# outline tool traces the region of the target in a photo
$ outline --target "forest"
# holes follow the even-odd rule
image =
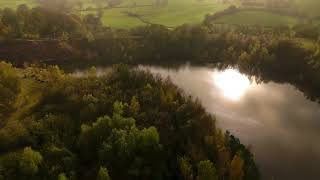
[[[103,26],[100,15],[88,14],[83,19],[73,14],[67,14],[55,11],[50,11],[43,8],[34,8],[30,9],[24,5],[20,5],[15,11],[11,9],[3,9],[1,23],[4,27],[0,33],[3,43],[0,58],[9,60],[14,64],[22,66],[25,62],[34,63],[33,59],[41,59],[50,64],[66,64],[72,66],[79,64],[87,64],[96,65],[124,63],[135,64],[143,63],[152,64],[182,64],[188,62],[199,64],[214,64],[220,67],[236,66],[242,71],[250,75],[254,75],[262,81],[274,81],[290,83],[296,86],[310,99],[318,101],[320,96],[319,79],[320,58],[318,40],[320,32],[318,26],[312,23],[303,23],[290,27],[285,26],[272,28],[257,26],[239,26],[219,25],[211,23],[210,18],[205,18],[202,24],[196,25],[183,25],[173,29],[160,25],[151,25],[128,29],[117,29]],[[44,55],[37,51],[38,47],[43,49]],[[22,48],[25,53],[19,53]],[[12,50],[16,48],[19,52]],[[37,42],[36,46],[33,41]]]
[[[15,8],[0,8],[0,180],[55,179],[61,180],[94,179],[100,180],[121,179],[242,180],[256,180],[261,179],[260,171],[250,147],[242,144],[239,139],[230,133],[217,127],[215,114],[208,113],[197,98],[190,96],[172,83],[170,79],[164,79],[147,71],[134,68],[140,64],[152,64],[175,67],[189,63],[197,65],[212,65],[217,68],[222,69],[233,67],[250,77],[254,77],[258,83],[269,82],[289,83],[298,89],[311,101],[320,103],[320,48],[319,44],[320,28],[313,17],[295,12],[285,12],[286,15],[297,16],[304,19],[293,25],[283,25],[274,27],[257,25],[221,24],[214,23],[220,17],[244,11],[232,4],[222,11],[206,15],[201,22],[194,24],[184,24],[172,27],[147,21],[147,25],[128,28],[118,28],[106,26],[103,21],[104,12],[99,10],[84,14],[74,13],[75,4],[56,4],[43,0],[37,6],[19,5]],[[111,71],[101,77],[94,66],[112,66]],[[90,69],[78,78],[68,72],[77,68]],[[107,1],[108,7],[113,8],[119,5],[120,1]],[[157,1],[156,6],[166,6],[171,1]],[[285,13],[277,6],[268,4],[278,13]],[[246,6],[254,6],[249,2],[243,1]],[[81,9],[83,3],[76,6]]]
[[[206,112],[197,100],[187,96],[168,80],[163,80],[158,77],[153,77],[150,73],[132,69],[125,65],[118,65],[113,67],[112,72],[102,77],[97,77],[95,68],[90,69],[83,77],[75,77],[66,74],[56,66],[41,67],[31,66],[24,69],[16,69],[10,64],[1,61],[0,66],[1,89],[0,94],[2,108],[0,112],[1,121],[0,140],[0,179],[104,179],[208,179],[228,179],[232,180],[245,179],[259,179],[259,172],[250,151],[235,137],[218,129],[215,124],[215,118]]]

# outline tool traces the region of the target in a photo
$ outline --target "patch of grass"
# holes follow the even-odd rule
[[[36,3],[36,2],[32,0],[0,0],[0,8],[11,8],[15,9],[18,6],[22,4],[26,4],[31,7],[37,4]]]
[[[204,18],[205,14],[211,14],[216,12],[221,11],[229,6],[229,4],[210,3],[210,1],[197,2],[193,1],[189,1],[189,3],[183,4],[174,4],[160,10],[157,10],[153,13],[149,13],[152,15],[147,16],[147,19],[154,23],[163,24],[169,26],[177,26],[186,23],[190,23],[190,24],[203,22],[202,21]]]
[[[119,8],[109,10],[105,10],[103,18],[103,23],[108,26],[116,27],[120,27],[124,28],[137,26],[145,24],[140,21],[132,17],[128,17],[124,12],[133,12],[142,16],[146,20],[152,23],[165,25],[166,26],[176,26],[187,23],[199,23],[203,20],[205,15],[210,13],[214,13],[221,10],[226,8],[231,4],[225,4],[215,3],[209,0],[200,1],[194,0],[170,0],[167,7],[156,7],[152,6],[152,1],[148,0],[144,0],[144,1],[136,4],[141,5],[151,5],[146,7],[124,8]]]
[[[108,26],[116,28],[130,28],[143,25],[145,24],[138,19],[133,17],[131,17],[127,16],[124,12],[126,11],[123,9],[122,10],[118,9],[110,9],[112,10],[107,10],[104,12],[104,16],[102,17],[102,21],[105,26]]]
[[[261,11],[242,11],[231,15],[227,15],[215,20],[215,23],[229,24],[244,25],[254,25],[273,26],[287,25],[291,26],[297,23],[297,19],[292,17],[279,15],[272,13]]]
[[[216,12],[221,11],[231,5],[230,3],[222,4],[212,0],[169,0],[168,6],[164,7],[156,7],[152,6],[154,0],[123,0],[122,8],[105,9],[102,21],[104,25],[117,28],[130,28],[143,25],[146,25],[135,17],[129,17],[125,12],[132,12],[141,15],[146,20],[152,23],[173,27],[181,25],[186,23],[193,24],[201,23],[206,14],[212,14]],[[233,24],[258,25],[272,26],[285,25],[293,25],[298,21],[291,17],[278,15],[270,13],[258,11],[246,11],[222,17],[215,21],[217,23]],[[26,4],[32,7],[36,5],[35,0],[0,0],[0,8],[9,7],[14,8],[21,4]],[[82,0],[84,8],[90,7],[94,8],[97,6],[90,0]],[[319,2],[320,6],[320,1],[316,0],[296,0],[300,3],[304,2],[303,7],[313,6],[306,2]],[[82,14],[91,13],[95,13],[95,11],[89,12],[82,12]],[[132,6],[134,1],[138,7],[133,7]],[[150,5],[148,6],[139,7],[142,5]],[[233,2],[237,4],[238,0]],[[107,6],[105,4],[101,6]]]

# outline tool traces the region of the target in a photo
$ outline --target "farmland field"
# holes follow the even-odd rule
[[[137,7],[132,7],[134,0],[124,0],[120,7],[122,8],[105,9],[102,19],[104,25],[119,28],[128,28],[137,26],[145,24],[137,19],[129,16],[125,13],[129,12],[133,12],[142,16],[146,20],[152,23],[160,24],[168,26],[177,26],[186,23],[200,23],[203,19],[206,14],[211,14],[224,9],[231,5],[228,3],[224,4],[211,0],[205,0],[201,1],[193,0],[170,0],[168,6],[164,7],[156,7],[152,6],[153,2],[152,0],[135,0]],[[10,1],[6,0],[0,0],[0,8],[9,7],[14,8],[20,4],[27,4],[31,6],[36,4],[34,0],[14,0]],[[95,8],[95,5],[89,0],[83,0],[83,7],[86,8],[90,7]],[[87,12],[82,12],[82,14],[91,13],[95,11],[89,11]]]
[[[200,23],[203,19],[206,14],[211,14],[224,9],[228,7],[231,4],[222,4],[207,0],[201,1],[201,2],[193,0],[175,0],[169,2],[168,6],[159,8],[152,6],[152,1],[146,0],[136,4],[139,6],[141,5],[144,7],[113,8],[113,9],[105,10],[103,18],[102,18],[104,25],[109,26],[121,28],[127,28],[145,24],[138,19],[131,17],[127,16],[126,12],[132,12],[141,15],[142,18],[152,23],[165,25],[168,26],[177,26],[186,23]],[[123,4],[131,5],[128,1]]]
[[[130,28],[138,26],[145,25],[145,23],[135,17],[128,16],[128,13],[133,13],[140,16],[144,20],[155,24],[159,24],[171,27],[175,27],[186,23],[193,24],[201,23],[206,14],[213,14],[216,12],[221,11],[227,8],[231,5],[240,5],[238,0],[232,1],[232,3],[220,3],[216,0],[169,0],[168,6],[162,7],[157,7],[153,6],[154,0],[123,0],[121,4],[117,8],[105,9],[103,11],[102,21],[104,25],[117,28]],[[244,11],[238,13],[224,16],[216,20],[215,23],[232,24],[260,25],[267,26],[287,25],[291,26],[297,23],[297,19],[294,18],[261,11]],[[316,8],[320,6],[320,1],[314,0],[295,0],[297,6],[300,11],[305,12],[311,16],[320,16],[320,11]],[[36,0],[0,0],[0,8],[9,7],[13,8],[20,4],[27,4],[30,6],[36,6]],[[82,11],[80,14],[84,15],[90,13],[97,13],[94,9],[97,6],[90,0],[82,0],[84,9],[90,8],[94,10]],[[102,7],[106,7],[105,3]]]
[[[292,17],[279,15],[267,12],[259,11],[243,11],[233,14],[224,16],[216,20],[215,23],[229,24],[246,25],[259,25],[270,26],[289,25],[293,25],[297,23],[297,19],[296,19]]]

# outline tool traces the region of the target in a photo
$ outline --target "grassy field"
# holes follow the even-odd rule
[[[151,6],[152,1],[149,0],[139,5],[151,5],[146,7],[126,8],[113,9],[109,10],[105,10],[103,18],[103,23],[108,26],[117,27],[124,27],[128,28],[144,24],[136,18],[128,17],[124,12],[133,12],[142,16],[146,20],[152,23],[165,25],[171,27],[180,25],[186,23],[199,23],[203,20],[205,15],[209,13],[214,13],[222,10],[228,7],[231,4],[225,4],[215,3],[211,0],[195,1],[197,0],[170,0],[167,7],[161,7],[159,8]]]
[[[291,26],[297,23],[297,19],[287,16],[277,15],[272,13],[260,11],[244,11],[230,15],[227,15],[220,18],[215,21],[215,23],[229,24],[246,25],[257,25],[272,26],[287,25]]]
[[[141,25],[144,25],[144,23],[137,19],[132,17],[127,16],[126,12],[132,12],[136,13],[140,15],[146,20],[156,24],[160,24],[168,26],[177,26],[186,23],[199,23],[203,20],[205,15],[209,13],[214,13],[218,11],[222,10],[231,5],[218,3],[214,0],[204,0],[200,1],[196,0],[169,0],[169,3],[167,7],[156,7],[152,6],[153,0],[134,0],[138,6],[143,5],[148,5],[150,6],[132,8],[133,0],[124,0],[120,6],[127,7],[125,8],[120,8],[108,9],[104,10],[104,15],[102,19],[104,25],[113,27],[122,28],[129,28]],[[32,6],[35,5],[34,0],[0,0],[0,8],[9,7],[13,8],[20,4],[27,4]],[[84,7],[96,7],[90,0],[83,0],[84,4]],[[90,13],[89,11],[84,13]]]
[[[130,12],[138,14],[144,19],[152,23],[165,25],[170,27],[174,27],[186,23],[200,23],[206,14],[212,14],[218,11],[220,11],[230,6],[230,3],[223,4],[219,3],[215,0],[169,0],[168,6],[164,7],[156,7],[152,6],[153,0],[123,0],[123,4],[119,5],[123,8],[105,9],[102,19],[104,25],[119,28],[131,28],[145,24],[135,17],[130,17],[125,13]],[[217,23],[232,24],[261,25],[267,26],[290,25],[294,25],[297,21],[296,19],[291,17],[278,15],[266,12],[258,11],[248,11],[244,12],[240,12],[232,15],[228,15],[220,18],[215,21]],[[308,13],[313,16],[320,15],[320,0],[295,0],[301,10]],[[13,8],[20,4],[24,3],[32,6],[36,5],[35,0],[0,0],[0,7],[11,7]],[[90,7],[95,8],[95,6],[91,0],[82,0],[84,3],[84,8]],[[83,12],[80,14],[95,13],[94,11]],[[137,7],[132,7],[133,2],[136,2]],[[238,5],[238,1],[236,0],[233,2]]]
[[[0,8],[4,8],[8,7],[10,8],[14,8],[21,4],[28,4],[30,6],[34,6],[36,4],[35,1],[31,0],[0,0]]]

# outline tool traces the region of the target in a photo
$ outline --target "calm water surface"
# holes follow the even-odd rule
[[[139,66],[139,68],[147,70],[155,74],[158,74],[165,78],[169,77],[174,83],[188,94],[198,98],[207,111],[213,114],[217,117],[217,122],[219,127],[230,132],[240,138],[242,143],[250,146],[260,169],[262,173],[263,179],[272,180],[316,180],[320,179],[320,105],[306,99],[303,94],[290,85],[286,84],[268,83],[263,83],[257,84],[254,80],[250,81],[246,76],[241,74],[235,69],[229,69],[222,71],[213,68],[186,66],[177,69],[152,66]],[[97,68],[98,76],[110,71],[110,68]],[[72,74],[75,76],[83,76],[83,71],[77,71]]]
[[[186,66],[178,69],[170,69],[161,67],[147,66],[140,66],[140,68],[149,70],[153,73],[159,74],[165,78],[169,77],[175,84],[189,94],[200,99],[203,105],[209,113],[215,114],[218,120],[218,126],[225,130],[228,130],[240,138],[241,142],[251,147],[261,171],[264,179],[297,180],[315,180],[320,179],[320,105],[310,101],[305,98],[302,93],[297,90],[292,86],[287,84],[267,83],[256,84],[255,81],[250,81],[245,75],[241,75],[237,70],[231,69],[220,71],[214,68]]]

